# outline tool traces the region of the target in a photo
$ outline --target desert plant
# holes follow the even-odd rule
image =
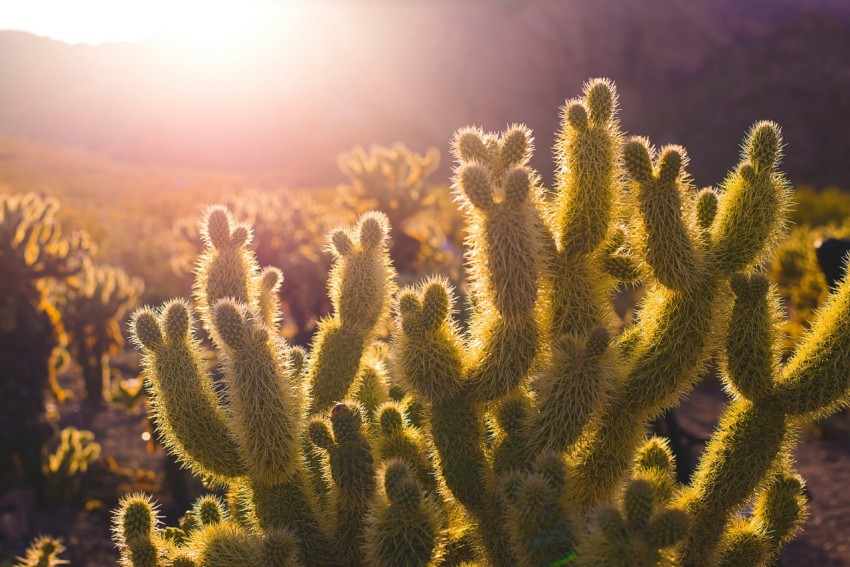
[[[47,536],[40,536],[31,542],[24,556],[17,558],[18,562],[14,567],[56,567],[60,565],[68,564],[68,562],[60,557],[60,554],[64,552],[65,548],[60,540]]]
[[[385,213],[394,229],[390,242],[390,256],[399,274],[410,275],[433,272],[447,273],[453,281],[460,278],[459,262],[460,256],[456,247],[460,242],[461,217],[451,202],[448,186],[433,183],[429,178],[439,166],[440,154],[436,148],[430,148],[423,154],[418,154],[400,142],[390,147],[372,146],[367,153],[361,146],[339,156],[337,161],[341,171],[349,178],[349,183],[339,185],[339,199],[344,208],[361,214],[371,210],[378,210]]]
[[[63,238],[59,223],[55,216],[58,206],[57,201],[29,193],[21,195],[0,194],[0,492],[12,485],[23,482],[33,485],[40,491],[43,486],[42,453],[51,435],[45,414],[45,397],[56,363],[57,349],[66,339],[59,313],[48,299],[48,281],[68,278],[83,269],[90,246],[87,236],[80,231]]]
[[[541,565],[574,562],[579,565],[764,565],[800,530],[806,515],[802,487],[789,458],[797,425],[845,405],[850,387],[844,365],[850,350],[850,281],[841,284],[787,365],[779,365],[775,297],[760,270],[782,229],[789,191],[777,168],[782,142],[777,125],[761,121],[747,135],[741,161],[718,189],[693,190],[685,173],[686,153],[677,145],[654,150],[644,138],[625,140],[616,120],[617,97],[610,81],[589,81],[581,98],[567,102],[556,148],[560,168],[555,191],[546,192],[528,164],[533,150],[530,131],[516,124],[500,135],[464,128],[455,137],[455,194],[467,219],[470,329],[463,334],[452,317],[454,293],[443,279],[431,278],[394,296],[395,330],[388,346],[366,352],[389,306],[394,278],[386,244],[389,226],[381,213],[364,214],[353,229],[337,229],[328,238],[335,260],[328,283],[335,314],[322,322],[310,354],[279,339],[275,291],[282,277],[274,268],[261,271],[247,247],[251,232],[219,207],[209,211],[202,226],[206,249],[198,262],[195,310],[181,299],[135,313],[131,329],[141,349],[160,436],[190,469],[228,490],[229,507],[216,503],[204,522],[195,508],[178,532],[159,528],[154,509],[145,497],[128,498],[116,513],[117,540],[127,565],[261,565],[268,564],[345,565]],[[733,397],[689,487],[675,483],[673,458],[665,441],[647,436],[647,424],[691,389],[715,352],[723,359],[723,378]],[[617,283],[639,280],[648,290],[636,321],[620,334],[610,300]],[[224,392],[216,393],[194,337],[195,312],[224,359]]]
[[[101,453],[101,447],[95,440],[94,432],[67,427],[60,432],[58,444],[54,452],[46,456],[43,468],[46,479],[46,499],[50,504],[55,505],[66,503],[79,494],[82,480],[90,465],[98,459]]]
[[[88,265],[80,274],[61,283],[52,290],[52,299],[61,312],[65,329],[69,337],[69,351],[81,368],[87,398],[94,402],[101,402],[111,393],[111,375],[109,359],[120,352],[124,344],[120,324],[128,309],[136,306],[144,288],[141,278],[131,278],[119,267]]]
[[[280,287],[279,294],[282,312],[286,313],[284,334],[293,344],[308,345],[315,331],[319,320],[329,312],[331,306],[325,292],[327,276],[331,263],[324,252],[325,242],[324,235],[334,227],[353,218],[349,213],[321,208],[307,192],[282,189],[270,191],[251,190],[228,196],[224,203],[237,220],[253,226],[252,246],[260,265],[274,265],[288,274],[298,274],[297,280]],[[197,229],[198,217],[180,219],[175,225],[174,230],[177,236],[172,264],[178,273],[192,273],[195,258],[201,250]]]

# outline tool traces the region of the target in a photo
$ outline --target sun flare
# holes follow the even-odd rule
[[[132,42],[154,36],[163,36],[186,43],[199,50],[215,50],[231,48],[245,43],[262,32],[269,23],[284,22],[300,9],[296,2],[273,2],[266,0],[217,0],[213,2],[198,0],[152,0],[142,3],[125,0],[85,0],[74,2],[59,0],[30,0],[26,2],[9,2],[0,13],[0,29],[20,29],[72,43]]]

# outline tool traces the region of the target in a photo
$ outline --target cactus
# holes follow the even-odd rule
[[[126,565],[256,565],[299,561],[306,565],[702,565],[767,564],[802,527],[806,516],[802,486],[789,457],[798,424],[827,415],[849,402],[850,386],[843,364],[850,352],[850,280],[839,285],[788,363],[780,364],[776,299],[760,270],[783,229],[788,187],[777,169],[782,143],[777,125],[761,121],[748,133],[741,162],[718,189],[694,190],[687,175],[685,150],[673,145],[656,152],[644,138],[626,139],[618,127],[615,87],[607,80],[592,80],[580,98],[567,102],[555,151],[560,165],[555,191],[547,192],[529,164],[534,145],[529,129],[517,124],[498,134],[467,127],[456,134],[454,191],[467,222],[469,319],[466,331],[454,320],[455,292],[444,278],[433,277],[395,292],[385,216],[365,213],[353,228],[336,229],[327,239],[334,258],[328,286],[334,313],[322,321],[310,353],[292,347],[279,336],[280,314],[272,295],[280,281],[279,271],[261,269],[247,247],[252,232],[222,208],[210,209],[201,228],[207,246],[197,266],[196,309],[181,299],[135,312],[131,328],[141,350],[160,437],[186,466],[228,491],[228,505],[210,498],[196,505],[179,528],[159,528],[149,502],[135,498],[133,506],[145,508],[144,529],[131,538],[121,529],[116,538]],[[647,424],[692,388],[708,360],[716,353],[731,400],[689,486],[677,485],[673,457],[665,440],[647,437]],[[609,300],[618,285],[639,281],[649,290],[636,321],[621,332]],[[195,312],[223,359],[223,391],[215,390],[194,336]],[[378,337],[392,305],[395,327],[387,344]],[[127,525],[127,502],[117,516]]]
[[[69,336],[69,350],[82,369],[86,396],[93,402],[98,403],[109,397],[111,389],[109,359],[123,348],[124,342],[120,327],[120,323],[126,312],[137,304],[144,288],[142,279],[129,277],[121,268],[89,265],[82,273],[51,290],[61,314],[65,328]]]
[[[49,503],[56,505],[66,503],[80,492],[81,479],[88,470],[88,466],[99,458],[101,451],[101,447],[95,440],[94,434],[90,431],[68,427],[61,431],[58,445],[54,453],[47,455],[43,468],[46,479],[46,498]]]
[[[401,274],[414,275],[424,272],[449,271],[453,280],[457,278],[459,269],[459,255],[455,247],[460,231],[456,210],[451,205],[448,191],[444,185],[435,185],[428,179],[440,166],[440,155],[437,148],[430,148],[423,154],[416,153],[403,144],[397,143],[391,147],[373,146],[367,151],[360,146],[340,155],[337,160],[340,170],[349,178],[349,182],[338,187],[338,197],[343,208],[361,214],[370,210],[379,210],[385,213],[394,229],[390,245],[390,255],[396,268]]]
[[[70,563],[59,556],[66,550],[64,546],[60,540],[47,536],[40,536],[31,542],[26,551],[25,555],[17,558],[17,562],[14,567],[57,567]]]
[[[85,232],[76,232],[63,237],[57,216],[58,202],[35,194],[11,195],[1,194],[0,199],[0,492],[22,482],[31,483],[43,497],[42,454],[51,436],[45,415],[45,393],[53,378],[57,354],[67,341],[60,315],[49,299],[48,284],[51,280],[63,280],[83,270],[91,244]]]

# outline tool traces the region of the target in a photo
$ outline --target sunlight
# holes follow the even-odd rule
[[[82,0],[74,3],[61,0],[32,0],[25,2],[10,2],[0,0],[0,29],[23,30],[71,43],[131,42],[154,36],[167,36],[184,42],[199,50],[220,50],[238,46],[257,33],[265,23],[287,18],[292,12],[300,9],[298,3],[274,2],[263,0],[222,0],[214,2],[199,0],[183,0],[179,1],[155,0],[140,2],[129,0]]]
[[[197,2],[182,2],[172,7],[167,28],[162,31],[186,42],[199,51],[211,51],[230,50],[245,44],[259,33],[266,22],[275,10],[271,4],[266,2],[222,2],[214,3],[199,1]]]

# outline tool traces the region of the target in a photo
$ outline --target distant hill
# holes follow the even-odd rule
[[[608,75],[620,88],[623,125],[629,133],[647,135],[657,144],[680,142],[691,152],[693,177],[701,185],[719,182],[735,160],[743,131],[756,120],[769,117],[783,125],[788,145],[787,171],[795,182],[850,186],[850,170],[843,162],[850,153],[850,56],[850,3],[843,0],[593,0],[534,1],[442,0],[425,2],[320,2],[284,35],[260,42],[265,59],[228,55],[201,65],[158,38],[134,44],[70,45],[18,32],[0,32],[0,134],[44,143],[77,145],[131,163],[242,170],[283,169],[285,181],[295,185],[328,184],[340,179],[334,160],[337,153],[357,144],[404,142],[418,149],[434,144],[444,150],[443,175],[448,174],[447,144],[455,128],[472,122],[493,130],[512,122],[525,122],[534,129],[539,149],[535,165],[550,179],[552,145],[560,104],[578,94],[585,78]]]

